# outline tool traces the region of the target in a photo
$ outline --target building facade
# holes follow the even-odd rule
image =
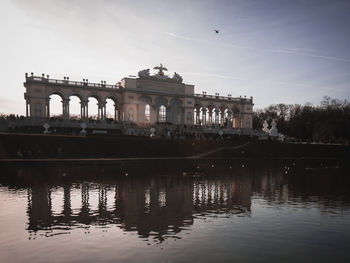
[[[134,123],[141,126],[157,123],[168,123],[180,125],[219,126],[224,126],[232,128],[252,128],[253,106],[253,98],[226,96],[221,96],[217,93],[213,95],[208,95],[204,92],[196,95],[194,85],[184,84],[181,76],[175,72],[171,78],[164,73],[166,68],[161,65],[154,68],[157,72],[151,75],[149,69],[142,70],[138,73],[138,77],[126,77],[114,85],[110,85],[103,81],[99,83],[90,83],[86,78],[81,81],[73,81],[66,77],[62,80],[50,79],[48,75],[36,76],[32,73],[26,76],[24,84],[26,91],[24,95],[26,102],[26,113],[29,118],[50,118],[50,96],[54,94],[62,97],[62,117],[65,121],[70,119],[70,98],[75,95],[80,101],[80,120],[87,120],[89,115],[88,103],[91,96],[98,101],[98,111],[97,118],[102,122],[106,120],[106,100],[111,99],[114,103],[114,121]]]

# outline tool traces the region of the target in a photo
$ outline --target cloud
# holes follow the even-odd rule
[[[216,74],[210,73],[193,72],[183,72],[183,74],[188,75],[196,76],[207,77],[219,78],[224,79],[241,80],[243,80],[229,75]]]
[[[259,51],[275,53],[288,54],[292,54],[300,56],[310,57],[319,59],[336,61],[343,62],[350,62],[350,59],[336,57],[323,55],[316,52],[320,52],[317,50],[312,49],[296,48],[271,48],[273,49],[247,46],[238,45],[230,43],[227,43],[223,42],[219,43],[211,41],[205,41],[207,40],[193,38],[169,32],[164,32],[166,35],[179,39],[190,41],[195,41],[216,45],[227,46],[240,49],[252,50]]]
[[[251,84],[251,79],[249,79],[249,80],[236,77],[229,75],[217,74],[213,73],[201,72],[183,72],[184,75],[201,76],[201,77],[216,78],[225,79],[236,80],[247,84]],[[265,78],[262,80],[257,80],[260,82],[266,82],[275,84],[279,85],[296,87],[303,88],[307,88],[311,86],[309,85],[300,83],[292,82],[280,81],[274,80],[270,80]]]
[[[294,54],[297,55],[310,57],[328,60],[344,62],[350,62],[350,59],[335,57],[322,55],[316,54],[314,53],[318,51],[314,51],[316,50],[307,51],[302,49],[290,48],[283,48],[279,49],[270,49],[272,50],[267,49],[266,51],[280,53]],[[313,54],[308,52],[314,52]]]
[[[197,39],[183,36],[169,32],[164,32],[164,34],[168,35],[175,38],[187,40],[192,41],[197,41]]]

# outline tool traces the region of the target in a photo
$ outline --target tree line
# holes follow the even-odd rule
[[[350,104],[347,100],[333,99],[325,95],[319,105],[315,106],[310,103],[307,103],[303,105],[297,104],[273,104],[263,109],[259,109],[254,112],[253,119],[253,127],[256,129],[261,130],[266,119],[270,125],[273,119],[276,120],[278,131],[283,134],[296,139],[311,141],[330,142],[348,142],[350,139]]]

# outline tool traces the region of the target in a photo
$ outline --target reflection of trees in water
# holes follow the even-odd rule
[[[67,231],[73,228],[82,227],[87,227],[91,225],[105,225],[116,224],[126,231],[137,231],[141,238],[152,236],[160,240],[169,235],[174,237],[183,229],[193,224],[194,217],[198,215],[219,214],[244,214],[250,211],[251,182],[249,177],[225,177],[215,179],[195,180],[191,178],[169,178],[133,179],[116,181],[114,185],[98,184],[84,182],[80,184],[66,184],[61,188],[54,188],[44,184],[30,187],[28,191],[28,212],[29,222],[28,229],[33,231],[63,229]],[[63,204],[62,211],[58,213],[52,213],[51,193],[55,191],[63,191]],[[71,198],[72,188],[78,188],[81,193],[81,204],[78,210],[71,208]],[[91,195],[98,195],[98,206],[94,210],[89,202]],[[113,206],[107,206],[107,199],[112,197],[111,192],[113,190]]]
[[[267,169],[259,174],[254,176],[252,180],[252,190],[254,194],[260,195],[269,202],[274,203],[279,203],[296,202],[301,203],[305,206],[311,203],[316,204],[321,211],[339,210],[346,210],[350,209],[350,194],[349,196],[350,180],[347,171],[333,168],[323,168],[307,169],[304,167],[285,167],[281,168],[276,168]]]

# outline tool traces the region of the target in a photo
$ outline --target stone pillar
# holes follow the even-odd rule
[[[232,128],[232,111],[228,110],[228,114],[227,119],[228,119],[227,123],[227,127],[230,128]]]
[[[238,118],[238,128],[242,128],[242,122],[243,124],[242,119],[242,115],[240,114]]]
[[[113,105],[114,107],[114,121],[118,120],[117,119],[117,109],[115,104]]]
[[[220,112],[221,114],[220,119],[220,123],[222,127],[224,125],[225,117],[225,109],[221,109]]]
[[[219,111],[217,108],[215,111],[215,123],[216,125],[219,124]]]
[[[212,118],[213,116],[213,108],[209,108],[208,111],[209,115],[208,124],[211,125],[213,124]]]
[[[169,122],[173,122],[173,120],[171,120],[171,107],[169,106],[165,106],[166,112],[166,120],[164,121]]]
[[[117,110],[117,120],[115,121],[121,121],[121,110],[120,109],[122,108],[117,106],[116,105],[115,110]]]
[[[29,105],[30,105],[28,101],[26,101],[26,117],[29,117],[29,111],[30,113],[29,109]]]
[[[62,100],[63,114],[63,119],[69,119],[69,103],[70,99],[64,99]]]
[[[50,118],[50,96],[46,101],[46,117],[49,118]]]
[[[86,120],[88,117],[88,101],[82,101],[80,102],[81,106],[81,118],[82,120]]]
[[[197,106],[196,109],[196,123],[194,124],[199,125],[200,123],[200,107]]]
[[[98,119],[103,121],[104,119],[105,121],[105,112],[106,102],[98,102]]]
[[[206,115],[207,109],[206,108],[202,108],[202,126],[205,126],[206,124]]]
[[[185,123],[185,109],[183,106],[181,109],[180,122],[180,124],[184,125]]]
[[[103,107],[103,120],[106,120],[106,102]]]

